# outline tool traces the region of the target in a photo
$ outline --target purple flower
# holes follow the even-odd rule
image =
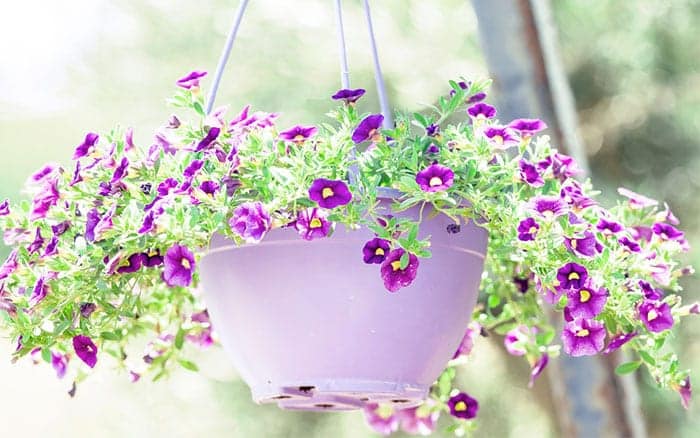
[[[365,117],[358,125],[353,132],[352,137],[352,141],[357,144],[361,143],[368,140],[375,142],[381,140],[381,136],[380,129],[384,120],[384,116],[380,114],[372,114]]]
[[[18,254],[18,250],[14,249],[0,267],[0,280],[7,278],[11,274],[17,270],[18,266],[17,258]]]
[[[679,225],[680,222],[670,209],[667,203],[664,203],[665,210],[663,212],[659,212],[656,216],[656,220],[660,222],[665,222],[669,223],[673,225]]]
[[[208,195],[212,196],[216,194],[216,193],[220,188],[220,184],[216,182],[211,180],[203,181],[200,185],[200,190],[201,190]]]
[[[638,280],[638,284],[640,288],[644,294],[645,298],[652,300],[660,300],[663,296],[663,291],[659,289],[653,288],[650,283],[643,280]]]
[[[116,272],[121,274],[134,273],[140,270],[143,264],[145,258],[143,253],[136,253],[131,255],[123,262],[120,265],[116,270]]]
[[[537,119],[516,119],[509,123],[508,127],[519,133],[522,137],[529,137],[540,131],[541,131],[547,128],[546,123],[541,120]]]
[[[9,201],[8,199],[7,199],[2,202],[0,202],[0,216],[5,216],[10,214]]]
[[[444,191],[450,188],[454,182],[454,172],[448,167],[434,163],[417,173],[415,180],[422,190],[426,192],[433,192]]]
[[[195,88],[199,88],[199,81],[202,77],[206,76],[207,72],[203,71],[193,71],[185,76],[177,80],[176,85],[182,88],[188,89]]]
[[[544,370],[548,364],[549,360],[549,356],[547,353],[543,353],[540,357],[531,368],[530,377],[529,384],[528,382],[528,387],[532,388],[535,381]]]
[[[193,160],[185,169],[183,173],[183,176],[187,179],[193,179],[202,168],[204,164],[204,160]]]
[[[390,250],[390,242],[384,239],[378,238],[374,238],[366,242],[362,250],[363,252],[363,259],[366,264],[381,264],[385,259]]]
[[[155,214],[154,210],[150,210],[145,216],[142,225],[138,230],[138,234],[144,234],[153,231],[155,227]]]
[[[80,304],[80,313],[83,318],[89,318],[91,315],[97,308],[96,304],[88,302]]]
[[[309,208],[298,213],[294,226],[301,237],[305,240],[312,240],[325,237],[329,234],[332,224],[326,218],[326,213],[318,208]]]
[[[57,185],[59,181],[55,178],[49,181],[46,181],[40,192],[36,195],[32,201],[32,207],[30,217],[31,221],[44,218],[47,216],[49,210],[52,206],[56,205],[60,197]]]
[[[195,258],[192,252],[187,247],[177,244],[175,244],[167,250],[164,260],[164,269],[162,274],[162,278],[169,287],[176,287],[174,286],[189,287],[192,281],[192,276],[196,266]]]
[[[495,117],[497,113],[496,109],[492,106],[485,103],[477,103],[467,109],[468,116],[474,120],[485,119],[489,119]]]
[[[346,104],[350,104],[354,103],[358,100],[365,94],[366,90],[360,88],[358,89],[343,89],[339,90],[333,95],[330,97],[334,100],[343,100]]]
[[[160,265],[164,263],[164,257],[161,255],[160,250],[156,249],[155,251],[151,251],[147,253],[143,253],[143,266],[148,267],[155,267]]]
[[[51,363],[56,373],[58,378],[61,379],[65,376],[67,368],[68,356],[51,352]]]
[[[684,233],[679,230],[672,225],[664,223],[657,223],[652,226],[652,230],[654,234],[658,236],[663,240],[667,240],[680,241],[684,240]]]
[[[58,164],[48,163],[41,168],[33,174],[32,174],[26,184],[32,184],[37,185],[42,184],[50,179],[54,179],[55,174],[59,169]]]
[[[248,243],[256,243],[260,241],[264,235],[271,227],[271,219],[264,207],[260,202],[246,202],[237,207],[234,211],[229,223],[231,230],[242,238]]]
[[[408,253],[409,261],[406,267],[401,268],[401,258],[406,252],[401,248],[397,248],[390,252],[381,266],[381,275],[386,289],[391,292],[395,292],[402,288],[410,285],[416,277],[419,264],[418,258],[413,254]]]
[[[478,401],[462,391],[449,399],[447,403],[452,416],[462,419],[472,419],[476,417],[479,407]]]
[[[513,281],[518,291],[523,294],[527,292],[529,288],[529,278],[525,277],[513,277]]]
[[[593,233],[589,231],[585,231],[582,238],[571,238],[565,237],[564,242],[567,249],[578,256],[587,257],[593,257],[602,251],[602,245],[598,242]]]
[[[98,348],[90,338],[86,336],[82,335],[78,335],[73,338],[72,341],[75,353],[81,360],[91,368],[94,368],[97,362],[97,358]]]
[[[520,140],[515,136],[513,132],[506,127],[500,126],[491,126],[484,129],[483,134],[489,141],[492,144],[499,149],[506,149],[518,145]]]
[[[578,166],[574,158],[560,153],[555,153],[552,157],[552,168],[554,177],[563,182],[568,179],[581,173],[583,171]]]
[[[191,321],[198,324],[202,329],[195,335],[187,335],[187,340],[202,347],[210,347],[214,342],[212,335],[212,327],[207,309],[202,311],[195,313],[190,316]]]
[[[218,137],[220,133],[221,129],[217,127],[211,127],[207,132],[206,136],[201,140],[200,140],[195,149],[195,152],[199,152],[208,148],[215,142]]]
[[[33,288],[30,298],[29,302],[32,307],[36,305],[44,299],[48,294],[50,290],[45,277],[41,276],[37,280]]]
[[[37,227],[34,240],[28,245],[27,250],[30,255],[39,252],[43,247],[46,240],[42,237],[40,228]]]
[[[0,283],[0,312],[4,311],[12,317],[16,317],[16,307],[14,303],[8,297],[5,292],[4,283]]]
[[[72,179],[69,183],[69,186],[73,186],[78,183],[83,181],[83,178],[81,174],[81,162],[77,160],[75,167],[75,168]]]
[[[618,240],[618,242],[631,252],[638,252],[642,251],[640,246],[636,241],[632,240],[625,236],[624,236]]]
[[[53,235],[46,247],[44,253],[41,257],[49,257],[54,255],[58,253],[57,248],[59,241],[57,236]]]
[[[526,347],[529,342],[530,338],[534,333],[531,332],[530,328],[524,325],[519,326],[507,332],[504,338],[504,345],[508,353],[515,356],[523,356],[528,352]]]
[[[422,435],[426,436],[431,434],[435,429],[441,412],[430,409],[424,405],[417,407],[399,410],[396,414],[400,421],[402,430],[410,434],[417,435]]]
[[[529,217],[521,221],[520,222],[517,229],[518,233],[518,239],[522,241],[530,241],[534,240],[536,235],[540,228],[540,227],[534,219],[530,217]]]
[[[594,200],[584,195],[580,185],[577,181],[569,181],[561,190],[560,193],[561,198],[575,211],[583,210],[597,204]]]
[[[84,157],[90,154],[94,148],[99,139],[99,135],[92,132],[86,134],[83,142],[77,146],[74,152],[73,157],[74,160]]]
[[[638,241],[642,241],[650,242],[653,234],[651,227],[643,226],[635,226],[630,229],[633,238]]]
[[[529,204],[529,209],[534,212],[535,212],[545,219],[550,219],[567,214],[568,213],[568,209],[564,201],[560,197],[542,196],[539,196],[532,198]]]
[[[568,354],[575,357],[589,355],[593,355],[599,352],[603,349],[606,333],[604,324],[595,320],[577,319],[566,324],[561,334],[564,351]]]
[[[572,317],[577,318],[590,319],[596,317],[603,309],[607,300],[608,292],[605,288],[597,288],[589,281],[587,281],[581,288],[568,290],[567,295],[568,299],[566,307]]]
[[[111,181],[110,179],[110,184],[114,184],[120,182],[126,175],[128,171],[129,161],[126,157],[123,157],[120,163],[117,167],[114,172]]]
[[[85,239],[89,242],[93,242],[95,239],[95,228],[100,221],[99,211],[95,208],[93,208],[87,213],[86,220],[86,224]]]
[[[603,354],[608,354],[613,352],[617,350],[632,339],[638,335],[638,332],[634,331],[630,333],[622,333],[614,336],[609,342],[607,346],[603,352]]]
[[[468,103],[474,103],[479,102],[484,100],[487,96],[485,92],[478,92],[468,97],[466,101]],[[458,84],[459,87],[464,90],[468,90],[471,86],[471,82],[460,81]],[[454,96],[456,93],[453,88],[450,92],[450,96]]]
[[[309,198],[323,208],[332,209],[336,207],[348,204],[352,200],[352,195],[346,183],[341,180],[330,180],[322,178],[319,178],[314,180],[308,191]]]
[[[613,221],[609,221],[604,218],[600,218],[596,226],[596,229],[604,234],[608,235],[617,234],[624,230],[623,225],[617,222]]]
[[[468,326],[457,350],[454,354],[452,359],[456,359],[462,356],[466,356],[470,354],[473,348],[474,342],[474,338],[481,333],[482,327],[478,322],[472,321]]]
[[[623,196],[628,198],[629,200],[630,207],[638,209],[655,206],[659,203],[655,200],[636,193],[632,191],[625,188],[618,188],[618,193]]]
[[[436,124],[431,124],[425,128],[427,137],[428,136],[433,137],[439,135],[440,130],[440,126]]]
[[[690,402],[692,395],[692,389],[690,380],[689,376],[685,376],[687,377],[679,384],[678,392],[681,398],[681,403],[685,410],[689,409]]]
[[[305,126],[297,125],[285,131],[279,132],[279,138],[283,140],[293,142],[297,144],[301,144],[303,143],[318,132],[318,128],[314,126]]]
[[[585,285],[588,278],[588,273],[586,268],[576,263],[567,263],[557,271],[557,279],[559,283],[558,289],[562,290],[579,289]]]
[[[369,426],[381,435],[387,436],[398,430],[400,422],[398,416],[394,415],[394,412],[392,408],[388,406],[381,406],[375,403],[369,403],[365,405],[364,410],[365,418]]]
[[[674,322],[670,307],[667,303],[653,300],[644,300],[638,307],[639,315],[642,321],[648,330],[655,333],[661,332],[669,329],[673,326]]]

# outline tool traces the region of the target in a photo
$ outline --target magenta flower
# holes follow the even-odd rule
[[[457,418],[464,419],[472,419],[476,417],[479,407],[478,401],[467,394],[463,392],[461,392],[451,397],[448,401],[448,405],[451,415]]]
[[[602,245],[597,240],[594,234],[589,231],[585,231],[582,238],[571,238],[565,237],[564,242],[565,245],[568,250],[577,255],[583,257],[593,257],[603,251]]]
[[[271,219],[268,213],[264,207],[260,202],[246,202],[237,207],[234,211],[229,223],[231,230],[242,238],[248,243],[255,243],[259,242],[271,227]]]
[[[44,276],[40,276],[37,280],[33,288],[32,293],[29,300],[30,306],[36,306],[40,302],[47,296],[50,291],[49,285],[47,284],[47,280]]]
[[[444,191],[450,188],[454,182],[454,172],[448,167],[434,163],[417,173],[415,180],[422,190],[426,192],[433,192]]]
[[[663,240],[682,241],[684,240],[684,233],[676,228],[672,225],[658,222],[652,225],[652,232]]]
[[[18,266],[17,258],[18,254],[18,250],[14,249],[0,267],[0,281],[6,278],[17,270]]]
[[[485,92],[477,92],[467,98],[466,103],[474,103],[482,101],[488,96]],[[458,84],[460,88],[464,90],[468,90],[471,86],[471,82],[460,81]],[[450,96],[454,96],[456,93],[454,89],[450,89]]]
[[[90,154],[94,149],[99,139],[99,135],[92,132],[88,132],[85,137],[82,143],[77,146],[75,150],[73,155],[73,159],[76,160],[84,157]]]
[[[467,112],[471,119],[475,120],[484,119],[489,119],[495,117],[497,113],[496,109],[492,106],[485,103],[476,103],[467,109]]]
[[[177,80],[176,85],[182,88],[187,89],[198,88],[200,84],[200,79],[208,74],[206,71],[193,71],[185,76]]]
[[[617,350],[632,339],[638,335],[638,332],[634,331],[630,333],[622,333],[614,336],[609,342],[607,346],[603,352],[603,354],[608,354],[613,352]]]
[[[376,403],[367,403],[364,409],[365,418],[369,426],[381,435],[387,436],[398,430],[400,422],[399,418],[394,413],[393,409],[388,406],[381,406]]]
[[[89,318],[91,315],[97,308],[96,304],[88,302],[87,302],[80,304],[80,313],[83,318]]]
[[[357,144],[367,141],[377,142],[381,140],[381,136],[380,129],[384,120],[384,116],[380,114],[372,114],[365,117],[358,125],[353,132],[352,137],[352,141]]]
[[[508,126],[511,129],[517,132],[524,137],[529,137],[547,128],[546,123],[541,120],[537,119],[516,119],[509,123]]]
[[[413,254],[409,254],[409,263],[405,268],[401,268],[401,259],[405,252],[401,247],[390,252],[384,261],[381,266],[381,275],[386,289],[391,292],[395,292],[402,288],[410,285],[416,277],[419,264],[418,258]]]
[[[123,262],[122,262],[116,270],[116,272],[121,274],[134,273],[139,271],[144,263],[145,255],[142,253],[136,253],[131,255]]]
[[[82,335],[78,335],[73,338],[72,341],[75,353],[81,360],[91,368],[94,368],[97,362],[97,356],[98,348],[90,338],[86,336]]]
[[[59,242],[58,238],[55,234],[50,240],[45,249],[44,253],[41,257],[49,257],[57,254],[58,251],[57,248]]]
[[[204,309],[203,311],[195,313],[190,316],[191,321],[201,326],[201,330],[196,334],[187,336],[187,340],[201,347],[208,347],[214,344],[214,340],[212,336],[212,327],[208,311]]]
[[[662,222],[666,222],[673,225],[678,225],[681,223],[678,219],[673,213],[667,203],[663,203],[665,208],[664,211],[660,212],[656,215],[657,221]]]
[[[481,334],[482,327],[478,322],[472,321],[468,326],[457,350],[454,354],[452,359],[456,359],[462,356],[466,356],[470,354],[472,350],[474,345],[474,341],[477,335]]]
[[[125,157],[123,157],[120,163],[116,168],[110,181],[110,184],[115,184],[120,182],[126,176],[128,172],[129,160]]]
[[[187,179],[193,179],[199,172],[202,168],[204,164],[204,160],[194,160],[184,169],[183,176]]]
[[[570,181],[561,189],[560,194],[561,198],[576,212],[598,204],[592,199],[584,195],[581,188],[580,184],[573,180]]]
[[[154,210],[150,210],[145,216],[142,225],[139,229],[137,234],[143,234],[151,232],[155,229],[155,219],[156,219]]]
[[[366,90],[361,88],[357,89],[343,89],[339,90],[333,95],[330,97],[334,100],[343,100],[347,104],[353,104],[358,100],[365,94]]]
[[[314,126],[303,126],[297,125],[285,131],[279,132],[279,138],[286,141],[290,141],[299,144],[303,143],[318,132],[318,129]]]
[[[483,134],[488,140],[492,144],[499,149],[506,149],[518,145],[520,141],[511,130],[506,127],[500,126],[491,126],[484,129]]]
[[[632,252],[638,252],[642,251],[640,246],[636,241],[632,240],[625,236],[624,236],[617,241],[629,251]]]
[[[540,227],[534,219],[530,217],[529,217],[521,221],[520,222],[517,229],[518,233],[518,239],[522,241],[530,241],[534,240],[536,235],[540,228]]]
[[[211,180],[208,180],[201,183],[199,188],[206,194],[212,196],[213,196],[217,193],[220,188],[220,184],[216,182]]]
[[[529,389],[533,387],[535,381],[544,370],[548,364],[549,360],[549,356],[547,353],[543,353],[540,357],[531,368],[530,377],[528,385]]]
[[[594,355],[603,349],[606,333],[604,324],[595,320],[577,319],[566,324],[561,334],[564,352],[574,357],[590,355]]]
[[[203,139],[199,141],[195,149],[195,152],[199,152],[209,148],[215,142],[219,135],[222,130],[218,127],[210,127],[207,132],[207,133]]]
[[[30,220],[33,221],[38,219],[42,219],[46,217],[50,208],[57,204],[60,197],[58,190],[58,180],[56,178],[45,182],[42,188],[32,201]]]
[[[629,200],[630,207],[638,209],[650,207],[658,205],[658,201],[636,193],[632,191],[625,188],[618,188],[618,193],[623,196],[628,198]]]
[[[596,226],[596,229],[604,234],[609,235],[617,234],[623,231],[624,229],[623,225],[617,222],[613,221],[606,220],[605,218],[600,218]]]
[[[174,286],[186,287],[190,286],[196,265],[195,258],[192,252],[187,247],[177,244],[175,244],[167,250],[164,260],[164,269],[162,273],[162,278],[169,287],[176,287]]]
[[[582,171],[579,167],[574,158],[560,153],[555,153],[552,157],[552,168],[554,177],[563,182],[568,179],[581,173]]]
[[[586,268],[576,263],[567,263],[557,271],[557,279],[559,283],[558,289],[562,290],[579,289],[585,285],[588,278],[588,273]]]
[[[681,398],[681,403],[685,410],[689,409],[690,402],[692,395],[692,389],[690,379],[688,375],[679,386],[678,391]]]
[[[352,195],[346,183],[341,180],[330,180],[322,178],[318,178],[313,181],[311,186],[308,191],[309,198],[323,208],[331,209],[348,204],[352,200]]]
[[[390,242],[384,239],[378,238],[374,238],[365,243],[363,250],[363,261],[368,264],[381,264],[385,259],[390,250]]]
[[[663,291],[659,289],[653,288],[650,283],[643,280],[638,280],[638,284],[640,288],[644,294],[645,298],[652,300],[660,300],[663,296]]]
[[[2,202],[0,202],[0,216],[6,216],[10,214],[9,201],[10,200],[6,199]]]
[[[603,309],[607,300],[608,292],[605,288],[596,288],[590,281],[586,281],[580,289],[570,289],[567,293],[568,300],[566,307],[572,317],[577,318],[590,319],[596,317]]]
[[[302,238],[309,241],[319,238],[326,237],[329,233],[333,224],[326,219],[327,215],[324,211],[317,208],[309,208],[298,213],[296,221],[294,223],[294,227]]]
[[[437,124],[430,124],[425,128],[426,132],[426,135],[430,137],[435,137],[439,135],[440,131],[440,126]]]
[[[43,247],[46,240],[42,237],[40,228],[37,227],[34,240],[28,245],[27,250],[30,255],[39,252]]]
[[[57,378],[62,379],[66,373],[68,360],[68,356],[51,352],[51,363],[57,375]]]
[[[638,307],[639,316],[646,327],[650,332],[658,333],[672,328],[674,321],[670,307],[667,303],[653,300],[646,299]]]
[[[504,338],[504,345],[508,353],[515,356],[524,356],[527,352],[527,345],[529,342],[530,338],[534,333],[531,332],[530,328],[524,325],[519,326],[514,328],[507,332]]]
[[[400,421],[401,429],[409,434],[426,436],[431,434],[435,429],[441,412],[435,410],[427,409],[423,405],[417,407],[399,410],[396,414]]]
[[[542,196],[538,196],[531,199],[529,203],[529,210],[548,220],[568,213],[568,209],[564,201],[560,197]]]
[[[52,163],[48,163],[31,175],[26,184],[33,185],[40,185],[52,179],[60,169],[59,165]]]

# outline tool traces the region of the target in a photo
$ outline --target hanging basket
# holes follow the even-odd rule
[[[201,260],[201,281],[213,324],[234,365],[251,388],[254,400],[260,403],[276,402],[284,409],[317,410],[348,410],[362,407],[367,402],[389,402],[405,407],[417,405],[426,398],[429,389],[459,345],[476,301],[487,242],[487,231],[471,223],[463,224],[458,231],[448,216],[438,215],[422,222],[421,237],[431,236],[433,258],[422,260],[419,273],[412,285],[393,294],[386,291],[375,265],[364,264],[360,247],[374,235],[367,228],[351,231],[339,227],[331,237],[310,242],[301,240],[293,229],[275,229],[259,244],[237,247],[223,237],[217,237],[212,244],[212,251]],[[417,218],[419,211],[415,208],[398,215]],[[382,201],[387,209],[390,202]]]

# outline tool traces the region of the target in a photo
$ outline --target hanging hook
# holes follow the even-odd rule
[[[364,0],[363,4],[369,35],[374,65],[376,85],[380,103],[381,110],[384,117],[383,126],[386,129],[393,129],[394,125],[393,118],[384,82],[379,59],[374,33],[369,4],[369,0]]]

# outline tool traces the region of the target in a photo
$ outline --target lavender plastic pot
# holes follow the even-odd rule
[[[234,365],[250,387],[255,402],[276,402],[284,409],[323,410],[343,410],[359,408],[368,402],[388,402],[407,407],[417,404],[427,396],[427,391],[456,350],[463,336],[476,300],[487,243],[487,232],[472,223],[462,224],[458,233],[447,231],[452,221],[442,214],[422,222],[420,237],[432,236],[432,259],[421,259],[417,277],[412,285],[391,294],[384,288],[378,265],[366,265],[362,259],[362,246],[374,235],[367,229],[348,231],[340,225],[331,237],[308,242],[301,239],[293,229],[274,229],[260,244],[237,247],[222,236],[214,237],[211,251],[200,262],[201,283],[213,325]],[[399,214],[416,217],[419,210],[413,209]]]

